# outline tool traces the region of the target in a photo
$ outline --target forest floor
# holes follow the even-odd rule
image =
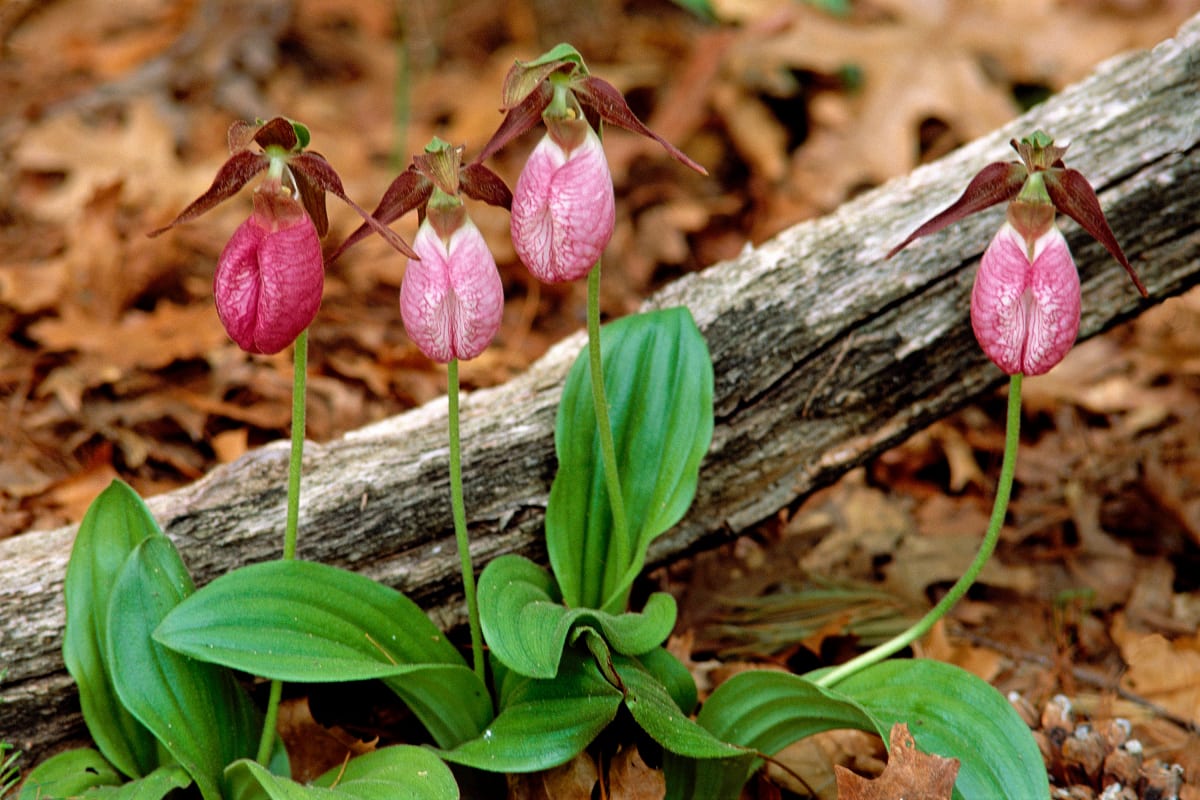
[[[224,155],[231,121],[284,115],[304,122],[358,204],[368,207],[434,134],[477,153],[499,122],[500,85],[510,64],[569,40],[655,130],[710,169],[707,179],[677,167],[657,146],[617,131],[605,139],[617,193],[617,228],[605,260],[604,313],[619,317],[673,277],[711,265],[997,127],[1113,55],[1168,39],[1200,6],[1197,0],[1044,0],[1004,2],[897,0],[712,0],[712,21],[665,1],[339,0],[12,0],[0,12],[0,327],[0,538],[72,523],[112,477],[124,477],[145,497],[171,489],[288,432],[291,380],[289,355],[251,358],[229,341],[212,307],[212,270],[224,242],[250,209],[244,195],[158,239],[146,238],[207,187]],[[1024,438],[1009,526],[978,587],[916,651],[960,665],[1024,699],[1036,729],[1061,736],[1060,694],[1101,732],[1125,718],[1146,749],[1142,797],[1177,782],[1184,798],[1200,796],[1200,296],[1193,291],[1075,349],[1053,373],[1026,382]],[[701,555],[655,577],[683,600],[675,651],[690,658],[702,690],[747,662],[804,670],[884,635],[948,586],[970,559],[984,530],[1003,445],[1003,396],[996,394],[937,424],[720,552]],[[396,302],[404,262],[377,239],[358,245],[328,271],[323,306],[311,333],[308,436],[322,442],[444,393],[445,375],[405,337]],[[461,370],[467,388],[503,383],[584,322],[584,286],[540,286],[515,259],[504,212],[471,206],[500,266],[508,301],[496,344]],[[883,755],[879,743],[846,736],[786,755],[821,798],[831,797],[829,763],[850,763],[869,773]],[[1106,778],[1089,755],[1050,748],[1050,775],[1081,798],[1095,796]],[[492,163],[511,186],[535,137],[531,133]],[[353,212],[332,201],[330,245],[358,225]],[[781,774],[747,796],[805,796]],[[805,590],[832,581],[842,597],[816,606]],[[891,604],[894,615],[866,626],[866,602]],[[415,220],[394,226],[410,242]]]

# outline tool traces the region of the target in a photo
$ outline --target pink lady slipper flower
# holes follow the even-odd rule
[[[512,195],[501,178],[478,162],[462,166],[463,146],[453,147],[435,137],[420,155],[414,156],[410,167],[393,180],[372,215],[376,223],[386,225],[414,209],[421,209],[423,219],[413,244],[420,260],[410,260],[401,284],[400,311],[408,335],[429,358],[441,363],[477,357],[498,333],[503,311],[503,288],[497,265],[479,229],[470,220],[460,194],[508,209],[512,204]],[[350,235],[330,258],[330,262],[370,232],[365,224]]]
[[[1124,255],[1108,225],[1093,189],[1080,172],[1066,168],[1062,161],[1066,146],[1054,146],[1050,136],[1038,130],[1033,136],[1012,143],[1023,162],[995,163],[984,167],[954,204],[928,221],[887,254],[889,258],[920,236],[931,234],[975,212],[1006,200],[1010,201],[1006,221],[984,253],[972,290],[971,317],[973,330],[984,353],[1007,374],[1041,375],[1064,358],[1076,339],[1080,320],[1081,296],[1079,276],[1065,239],[1054,223],[1056,209],[1070,216],[1095,238],[1122,264],[1143,296],[1148,292]]]
[[[1003,224],[984,254],[972,288],[971,321],[977,340],[987,356],[1007,374],[1039,375],[1046,372],[1062,359],[1074,343],[1079,327],[1081,304],[1079,277],[1065,239],[1053,221],[1053,206],[1048,230],[1030,240],[1010,222]]]
[[[235,232],[220,255],[214,279],[214,293],[218,315],[231,338],[244,350],[251,353],[274,354],[286,348],[315,318],[321,302],[324,274],[320,241],[313,221],[290,192],[275,182],[269,181],[254,191],[254,213]]]
[[[589,73],[580,55],[572,46],[561,44],[531,62],[516,62],[505,78],[502,109],[507,115],[475,162],[480,163],[543,120],[549,132],[534,149],[518,180],[512,204],[511,233],[517,254],[535,276],[546,283],[571,281],[589,274],[612,235],[615,217],[612,179],[599,136],[586,115],[590,112],[594,121],[608,122],[660,142],[675,159],[704,175],[706,170],[645,126],[632,111],[618,89]]]
[[[613,233],[615,221],[615,202],[612,178],[599,136],[583,119],[552,121],[547,133],[531,154],[520,175],[515,188],[511,213],[511,235],[517,254],[533,275],[545,283],[569,282],[585,276],[600,258]]]
[[[266,169],[267,177],[254,194],[254,212],[235,232],[221,254],[214,279],[214,294],[219,316],[231,338],[246,352],[272,354],[286,348],[314,319],[319,308],[323,287],[323,266],[320,239],[328,229],[324,195],[328,190],[351,206],[400,251],[415,257],[415,253],[393,232],[379,224],[347,197],[337,174],[321,155],[303,150],[311,138],[306,127],[280,116],[260,125],[236,122],[228,132],[231,157],[223,164],[209,189],[167,225],[149,234],[153,237],[204,213],[237,192],[253,177]]]
[[[503,287],[496,263],[480,231],[466,215],[460,203],[457,228],[444,237],[431,221],[442,213],[431,210],[419,228],[413,245],[420,257],[420,261],[410,261],[403,278],[400,294],[401,317],[408,335],[427,357],[440,363],[475,358],[490,344],[500,327],[504,306]]]

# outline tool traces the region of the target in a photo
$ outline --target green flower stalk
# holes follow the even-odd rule
[[[548,132],[531,153],[518,179],[512,201],[511,232],[515,251],[534,276],[546,283],[568,282],[588,276],[587,319],[591,381],[598,438],[611,510],[616,556],[623,564],[632,549],[603,378],[600,333],[599,288],[602,253],[612,236],[615,223],[615,202],[612,178],[600,139],[604,121],[660,142],[672,157],[703,175],[708,171],[649,129],[636,117],[619,91],[610,84],[590,74],[582,56],[570,45],[560,44],[530,62],[517,61],[507,74],[503,89],[504,120],[478,158],[479,163],[500,150],[503,146],[542,122]]]
[[[886,255],[889,259],[915,239],[933,233],[969,215],[1008,200],[1007,219],[984,254],[971,295],[971,318],[976,337],[985,354],[1010,377],[1005,448],[993,509],[981,548],[970,566],[934,608],[908,630],[822,675],[814,682],[827,687],[889,657],[923,636],[965,595],[994,551],[1007,512],[1019,444],[1021,386],[1024,375],[1043,374],[1061,361],[1076,340],[1080,316],[1080,282],[1066,242],[1054,223],[1056,209],[1068,215],[1099,241],[1126,270],[1143,297],[1148,293],[1121,249],[1106,220],[1093,189],[1080,172],[1066,168],[1062,160],[1066,150],[1041,130],[1013,144],[1022,161],[990,164],[977,174],[955,203],[926,222]]]

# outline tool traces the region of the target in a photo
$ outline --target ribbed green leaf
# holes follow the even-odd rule
[[[680,520],[694,497],[700,461],[709,447],[713,428],[713,372],[707,345],[686,308],[672,308],[622,318],[602,328],[602,368],[628,526],[628,541],[616,542],[595,419],[587,350],[581,353],[567,377],[557,416],[555,442],[559,465],[548,502],[545,524],[550,562],[568,607],[624,611],[631,583],[642,568],[649,543]]]
[[[381,678],[408,703],[441,746],[450,747],[477,736],[493,717],[491,702],[484,685],[467,666],[462,656],[416,604],[400,593],[356,573],[313,562],[275,561],[239,568],[211,582],[172,612],[154,633],[159,642],[183,654],[272,679],[294,682],[331,682]]]
[[[140,778],[122,783],[120,774],[96,751],[88,748],[67,751],[56,755],[38,765],[27,777],[17,800],[48,800],[81,797],[90,800],[160,800],[175,789],[185,788],[193,782],[182,767],[174,763],[159,768]]]
[[[876,731],[872,717],[858,705],[793,674],[764,670],[740,673],[720,685],[705,703],[697,717],[698,722],[720,740],[772,755],[790,744],[818,732],[838,728],[855,728]],[[696,760],[681,758],[668,753],[664,760],[668,800],[735,800],[745,782],[760,763],[753,759]]]
[[[673,597],[664,593],[652,594],[642,612],[615,614],[583,608],[567,608],[562,603],[553,579],[546,570],[521,556],[505,554],[491,562],[480,576],[479,589],[482,630],[493,655],[515,672],[532,678],[552,678],[556,673],[565,646],[579,628],[588,627],[601,635],[611,650],[628,655],[640,655],[656,648],[669,636],[676,620],[676,605]]]
[[[119,786],[122,781],[121,774],[98,752],[90,748],[80,748],[66,751],[55,755],[39,764],[27,776],[16,800],[42,800],[46,798],[63,798],[77,796],[94,787],[108,787]]]
[[[888,742],[891,726],[898,722],[906,722],[920,750],[961,760],[954,796],[963,800],[985,800],[996,797],[1047,798],[1050,789],[1041,756],[1027,727],[1003,697],[991,685],[955,666],[930,660],[891,660],[869,667],[828,689],[816,686],[810,678],[769,671],[741,673],[723,684],[707,700],[696,720],[719,738],[771,755],[795,741],[832,728],[855,728],[875,732]],[[668,755],[664,763],[670,800],[727,800],[735,797],[750,772],[737,773],[734,764],[680,759]]]
[[[920,751],[959,759],[960,764],[954,795],[967,800],[984,800],[995,797],[1046,798],[1050,791],[1043,759],[1028,727],[1004,697],[988,683],[959,667],[928,659],[882,661],[838,683],[833,690],[866,708],[877,721],[877,731],[887,742],[890,729],[896,722],[906,722]]]
[[[675,703],[684,714],[689,715],[694,711],[698,702],[698,696],[696,684],[688,668],[669,652],[660,647],[638,656],[638,660],[655,679],[664,686]]]
[[[435,754],[422,748],[410,746],[391,746],[354,758],[345,765],[333,768],[308,786],[272,774],[254,761],[242,760],[230,766],[230,778],[238,782],[247,777],[257,782],[272,800],[397,800],[458,800],[459,790],[450,770]]]
[[[192,780],[184,768],[177,764],[173,763],[157,769],[144,777],[127,782],[120,786],[96,788],[89,791],[83,796],[89,800],[160,800],[176,790],[186,788],[192,784]]]
[[[167,613],[194,590],[193,583],[172,543],[164,536],[151,536],[136,546],[117,577],[109,604],[107,656],[120,702],[157,738],[192,777],[206,800],[219,800],[222,794],[222,773],[226,764],[255,752],[262,719],[230,672],[213,665],[199,662],[163,647],[150,637],[153,630]]]
[[[125,483],[115,479],[91,504],[80,525],[68,563],[64,585],[66,617],[63,650],[65,665],[78,686],[84,720],[97,746],[111,764],[129,778],[148,774],[160,764],[162,753],[153,735],[124,708],[117,697],[106,658],[108,636],[107,613],[110,595],[117,576],[135,546],[148,537],[162,535],[157,524],[138,495]]]
[[[440,751],[443,758],[452,762],[493,772],[530,772],[549,768],[566,762],[583,750],[615,717],[622,699],[621,692],[605,680],[591,659],[572,650],[565,652],[557,677],[547,680],[535,680],[509,672],[503,679],[501,712],[480,736],[451,750]]]
[[[754,758],[754,753],[721,740],[682,712],[666,687],[636,659],[614,655],[614,667],[625,687],[625,704],[640,727],[668,752],[696,759],[740,759],[748,766]]]

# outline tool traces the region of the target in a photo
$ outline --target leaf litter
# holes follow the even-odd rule
[[[0,16],[0,69],[9,113],[0,123],[0,316],[7,344],[0,352],[0,537],[77,521],[97,491],[118,474],[147,495],[177,487],[265,442],[287,436],[291,368],[285,357],[248,358],[226,339],[211,304],[212,269],[225,239],[249,208],[232,201],[205,221],[151,241],[144,237],[208,184],[231,120],[284,113],[307,122],[354,198],[369,204],[418,147],[435,133],[478,150],[496,124],[499,80],[513,59],[569,38],[626,94],[649,124],[713,170],[709,181],[676,170],[658,150],[617,132],[605,139],[617,184],[618,224],[606,264],[605,311],[624,314],[661,283],[719,260],[996,127],[1029,102],[1079,79],[1110,55],[1166,39],[1200,3],[1159,0],[993,3],[853,2],[842,16],[788,0],[713,0],[716,24],[707,25],[666,2],[598,0],[589,25],[533,2],[386,3],[173,1],[128,4],[59,0],[15,5]],[[1071,696],[1073,717],[1108,732],[1123,719],[1146,749],[1135,780],[1144,797],[1178,779],[1180,796],[1196,798],[1200,780],[1200,619],[1199,296],[1193,292],[1076,349],[1058,369],[1025,385],[1026,428],[1016,495],[998,553],[975,592],[914,651],[970,668],[1035,709],[1030,725],[1053,740],[1056,695]],[[707,689],[741,664],[803,670],[899,630],[946,588],[981,535],[1003,443],[999,395],[943,421],[716,555],[698,557],[655,576],[682,597],[679,648]],[[425,402],[444,392],[444,377],[403,335],[395,303],[403,266],[380,242],[366,242],[333,266],[313,334],[308,435],[321,441]],[[504,215],[481,208],[476,220],[494,246],[509,298],[498,344],[462,371],[467,386],[493,385],[524,369],[554,342],[582,325],[583,296],[578,287],[539,287],[514,260]],[[1099,771],[1076,721],[1064,739],[1046,750],[1049,772],[1072,798],[1099,795],[1116,738],[1105,738]],[[633,749],[616,759],[578,764],[551,780],[603,786],[614,797],[654,797],[655,770]],[[824,764],[848,763],[878,774],[878,741],[818,748]],[[331,208],[331,247],[358,224],[345,209]],[[494,165],[511,185],[524,155],[520,144]],[[746,794],[778,797],[778,783],[760,780]]]

